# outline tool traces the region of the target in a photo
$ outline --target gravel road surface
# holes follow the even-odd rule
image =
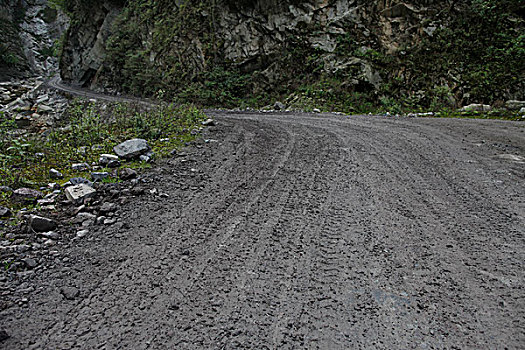
[[[216,113],[217,126],[209,128],[203,137],[211,141],[186,149],[186,155],[173,158],[152,171],[150,177],[161,195],[138,198],[126,205],[122,220],[130,224],[127,230],[116,232],[101,226],[66,249],[54,268],[32,274],[33,294],[27,305],[0,312],[0,325],[11,337],[0,344],[5,349],[503,349],[525,348],[525,160],[525,123],[486,120],[420,119],[300,114]]]

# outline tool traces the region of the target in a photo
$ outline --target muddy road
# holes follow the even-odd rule
[[[205,132],[204,138],[212,141],[188,149],[151,172],[151,185],[164,195],[133,199],[120,214],[130,229],[118,232],[99,226],[85,240],[74,241],[62,254],[53,268],[34,274],[31,284],[36,289],[27,306],[10,308],[0,313],[0,325],[11,337],[0,344],[5,349],[485,349],[525,348],[525,162],[514,156],[525,156],[525,124],[490,120],[417,119],[298,114],[255,114],[215,113],[218,124]],[[74,287],[78,292],[65,299],[63,289]]]

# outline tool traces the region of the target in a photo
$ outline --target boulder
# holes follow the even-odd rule
[[[80,202],[88,198],[92,197],[96,194],[96,190],[86,184],[81,184],[77,185],[71,186],[65,189],[65,193],[67,198],[72,201],[75,202]]]
[[[147,153],[150,149],[150,148],[146,140],[142,139],[132,139],[124,142],[114,147],[114,152],[121,158],[127,159],[131,159],[136,158],[143,154]]]
[[[15,201],[24,202],[36,202],[37,199],[40,199],[44,197],[43,193],[33,189],[27,188],[22,188],[15,190],[12,195],[12,197]]]
[[[33,230],[37,232],[47,232],[52,231],[57,228],[57,224],[54,220],[39,216],[35,215],[31,215],[33,216],[30,216],[30,225]]]

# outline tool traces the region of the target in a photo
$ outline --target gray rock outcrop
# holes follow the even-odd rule
[[[127,159],[131,159],[139,157],[140,155],[148,153],[150,150],[150,148],[147,141],[143,139],[132,139],[124,142],[114,147],[114,151],[120,158]]]
[[[30,218],[30,224],[32,229],[37,232],[45,232],[52,231],[57,228],[57,224],[54,220],[39,216],[33,214]]]

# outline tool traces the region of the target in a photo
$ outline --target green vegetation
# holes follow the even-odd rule
[[[16,188],[24,186],[38,188],[54,181],[49,176],[49,170],[53,168],[63,173],[65,177],[64,181],[73,176],[85,176],[89,179],[89,173],[75,172],[70,168],[73,163],[88,163],[97,162],[101,153],[113,153],[112,148],[119,143],[131,138],[145,138],[158,158],[164,156],[195,138],[190,132],[200,126],[200,122],[205,118],[204,114],[192,106],[163,105],[146,110],[141,106],[126,104],[113,104],[106,107],[91,103],[77,101],[72,104],[67,112],[67,125],[52,130],[45,136],[32,133],[21,134],[14,122],[4,114],[0,114],[0,185]],[[132,167],[144,167],[148,165],[132,162],[125,165]],[[6,204],[7,198],[1,198],[0,203]]]
[[[3,19],[0,23],[0,74],[2,68],[9,70],[13,70],[16,68],[22,68],[23,62],[21,61],[20,40],[17,33],[17,27],[11,22]]]
[[[7,65],[5,66],[11,67],[15,66],[19,61],[18,57],[7,47],[3,44],[0,44],[0,65]]]
[[[446,111],[471,103],[500,104],[511,96],[523,96],[525,76],[525,36],[523,16],[525,6],[521,0],[462,0],[434,6],[441,11],[430,12],[421,27],[419,37],[408,46],[391,53],[379,44],[380,40],[374,29],[366,36],[351,23],[337,39],[337,46],[333,54],[337,62],[354,62],[341,69],[330,70],[325,65],[326,52],[312,47],[307,37],[324,30],[319,23],[312,23],[288,34],[276,51],[254,58],[253,62],[231,62],[225,59],[225,43],[217,29],[218,12],[226,6],[237,9],[252,6],[250,2],[241,2],[213,0],[185,1],[177,8],[172,1],[130,0],[122,4],[123,10],[114,26],[114,32],[107,42],[107,58],[104,70],[100,75],[109,85],[118,86],[125,92],[135,95],[160,97],[171,101],[188,102],[207,107],[262,107],[280,99],[300,108],[353,113],[382,112],[398,113],[412,111]],[[68,12],[81,13],[85,4],[76,0],[53,0]],[[424,34],[423,29],[434,23],[432,35]],[[278,72],[268,77],[267,70]]]
[[[415,105],[438,108],[443,107],[451,107],[452,101],[459,105],[476,102],[491,104],[504,99],[511,92],[523,92],[525,88],[524,82],[525,62],[525,34],[522,17],[525,6],[521,0],[473,0],[467,2],[468,6],[441,16],[450,16],[450,22],[446,27],[438,28],[432,37],[427,37],[419,44],[406,50],[406,57],[399,61],[395,71],[406,71],[397,79],[390,79],[393,83],[388,89],[391,94],[399,94],[405,105],[411,108]],[[425,91],[421,96],[415,96],[414,91]],[[437,17],[444,22],[449,19]]]

